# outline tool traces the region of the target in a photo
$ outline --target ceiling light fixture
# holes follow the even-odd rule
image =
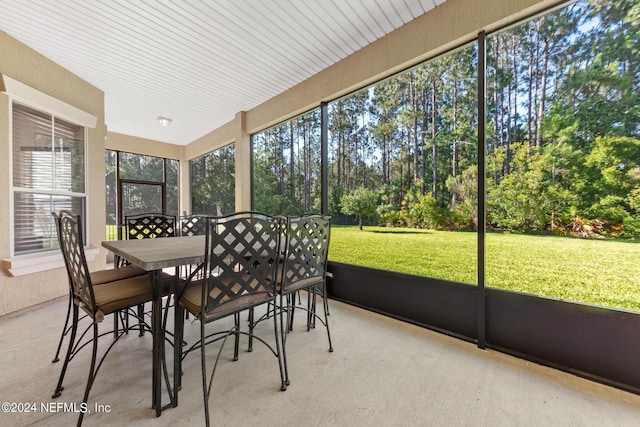
[[[160,116],[160,117],[157,118],[158,121],[162,126],[167,127],[172,123],[172,119]]]

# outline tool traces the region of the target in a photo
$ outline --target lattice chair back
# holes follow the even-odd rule
[[[180,230],[182,236],[186,236],[205,235],[207,230],[207,221],[209,217],[205,215],[191,215],[189,216],[185,216],[180,219]]]
[[[207,236],[206,271],[206,286],[203,286],[203,303],[201,315],[204,319],[216,317],[230,311],[238,311],[273,299],[275,294],[275,277],[279,250],[280,220],[261,214],[246,212],[210,219]]]
[[[288,217],[286,222],[285,233],[285,265],[281,272],[282,276],[281,281],[285,290],[291,284],[307,279],[323,280],[325,275],[329,248],[331,223],[331,217],[317,214],[307,214],[302,216]]]
[[[60,246],[66,266],[72,292],[75,304],[92,316],[96,316],[96,308],[94,295],[84,251],[84,244],[82,234],[82,225],[81,216],[74,216],[64,210],[58,215],[52,214],[57,222],[57,227],[59,234],[59,240]],[[102,318],[99,319],[94,317],[96,321],[101,322]]]
[[[150,214],[145,214],[126,216],[125,221],[127,239],[140,239],[149,238],[172,237],[176,237],[176,216],[170,215],[152,213]]]
[[[66,210],[62,210],[58,213],[54,212],[50,212],[53,218],[56,231],[58,239],[58,244],[62,252],[63,241],[62,241],[60,220],[62,216],[69,216],[73,217],[73,212]],[[69,284],[71,285],[71,277],[69,275]],[[63,251],[63,259],[66,260],[65,256]],[[69,270],[67,267],[67,273],[69,274]]]

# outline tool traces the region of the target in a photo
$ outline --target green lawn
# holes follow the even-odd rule
[[[640,241],[591,240],[550,236],[535,236],[491,233],[486,236],[486,286],[512,290],[555,298],[636,311],[640,311]],[[477,234],[473,233],[377,227],[365,227],[362,232],[356,227],[332,226],[329,260],[474,284],[477,282]]]

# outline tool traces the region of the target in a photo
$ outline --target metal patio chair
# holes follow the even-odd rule
[[[179,228],[181,236],[192,236],[205,235],[206,233],[208,220],[210,217],[206,215],[186,215],[179,218],[180,227]],[[187,278],[196,267],[198,266],[190,265],[185,268],[184,274]]]
[[[135,239],[174,237],[177,235],[177,219],[175,215],[170,215],[159,213],[144,213],[141,214],[125,216],[124,220],[125,230],[126,240]],[[144,314],[144,303],[138,307],[138,317],[142,318]],[[140,336],[144,335],[145,329],[140,327],[139,332]],[[122,265],[124,261],[120,261],[116,264]],[[178,268],[175,274],[179,274]],[[126,320],[128,328],[128,317]]]
[[[52,398],[58,398],[64,389],[63,382],[69,364],[84,347],[91,345],[92,355],[87,382],[82,403],[86,405],[89,394],[97,374],[105,358],[114,345],[126,331],[118,329],[116,335],[98,362],[97,358],[99,338],[112,332],[99,333],[98,326],[106,315],[129,309],[152,299],[150,278],[147,274],[105,283],[95,287],[85,258],[81,216],[72,216],[64,211],[54,217],[58,223],[57,227],[62,254],[66,265],[73,303],[69,344],[59,378]],[[91,321],[90,325],[78,336],[80,310],[83,310]],[[163,292],[168,293],[174,278],[166,274],[163,278]],[[84,412],[80,412],[77,425],[82,424]],[[141,319],[138,327],[149,328]],[[87,333],[92,330],[92,334]]]
[[[121,268],[117,268],[101,270],[90,272],[91,282],[95,286],[115,281],[148,274],[147,272],[133,265],[129,265]],[[73,294],[70,289],[66,318],[61,334],[55,355],[52,361],[54,363],[59,361],[59,356],[65,336],[67,336],[71,329],[69,322],[71,315],[71,310],[73,303]],[[59,215],[52,211],[52,214],[58,237],[59,245],[62,248],[62,244],[59,239],[60,234],[59,225]],[[114,336],[117,336],[118,324],[117,318],[114,318]],[[64,210],[60,214],[73,216],[72,212]]]
[[[307,312],[307,331],[315,327],[317,318],[326,329],[330,353],[333,349],[328,319],[329,310],[326,289],[326,278],[331,274],[326,271],[330,239],[331,217],[315,214],[306,214],[301,216],[287,217],[284,229],[284,255],[278,269],[277,287],[279,295],[279,311],[285,370],[286,366],[286,344],[288,332],[293,329],[293,316],[296,309],[301,309]],[[296,306],[295,301],[295,295],[300,291],[307,291],[307,306]],[[316,312],[317,295],[321,295],[323,303],[323,317]],[[286,382],[289,382],[288,371],[285,371]],[[286,322],[282,319],[286,312]]]
[[[125,216],[125,221],[126,238],[129,239],[155,238],[162,237],[174,237],[177,235],[176,230],[176,216],[158,213],[146,213],[142,214]]]
[[[200,322],[200,340],[184,351],[182,336],[175,338],[180,347],[175,359],[180,361],[180,365],[174,368],[175,372],[181,373],[181,361],[191,351],[199,349],[201,354],[202,380],[206,425],[210,426],[209,415],[209,402],[213,379],[224,344],[229,336],[234,337],[234,361],[238,358],[239,336],[253,334],[240,330],[239,316],[243,312],[264,304],[275,303],[275,277],[279,252],[281,220],[264,215],[247,212],[209,219],[206,237],[205,260],[203,267],[203,278],[199,279],[198,272],[193,273],[178,298],[179,303]],[[262,338],[255,336],[257,340],[265,344],[277,358],[281,381],[281,390],[286,390],[284,361],[281,349],[280,332],[277,322],[277,316],[273,316],[274,339],[276,343],[270,343]],[[215,341],[222,341],[209,378],[208,378],[205,347]],[[207,334],[206,326],[229,316],[234,316],[233,327],[226,331]],[[184,316],[176,314],[181,324],[175,328],[178,333],[183,334]]]
[[[205,235],[207,228],[207,222],[210,217],[206,215],[188,215],[180,217],[180,236],[188,236]]]

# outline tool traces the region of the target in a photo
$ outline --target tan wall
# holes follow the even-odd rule
[[[123,151],[132,153],[141,154],[172,159],[181,160],[184,156],[185,147],[153,140],[111,132],[107,132],[107,136],[105,140],[105,149],[109,149]]]
[[[215,149],[218,149],[235,142],[237,137],[236,132],[235,120],[222,126],[189,144],[185,148],[185,158],[192,159],[208,153]]]
[[[99,247],[105,231],[105,185],[104,142],[106,131],[104,124],[104,95],[101,91],[4,33],[0,30],[0,74],[10,77],[97,117],[97,126],[88,132],[87,156],[88,186],[88,245]],[[60,268],[52,270],[11,278],[4,270],[0,271],[0,315],[44,302],[68,294],[68,285],[65,269]],[[0,92],[0,233],[3,237],[0,241],[0,259],[10,257],[10,194],[11,178],[9,174],[10,149],[9,130],[9,96]],[[90,266],[91,270],[103,267],[106,252],[102,250],[100,255]]]

